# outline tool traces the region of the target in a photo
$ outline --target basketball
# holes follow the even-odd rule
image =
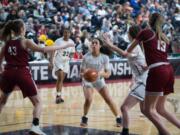
[[[88,69],[84,74],[84,79],[89,82],[95,82],[97,80],[98,76],[98,72],[94,69]]]

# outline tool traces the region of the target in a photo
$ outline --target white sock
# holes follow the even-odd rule
[[[87,115],[83,115],[83,116],[87,118]]]
[[[61,92],[57,92],[57,96],[61,96]]]

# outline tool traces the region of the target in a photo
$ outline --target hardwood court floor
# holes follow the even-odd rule
[[[55,104],[55,89],[53,86],[52,88],[46,87],[40,88],[40,93],[43,103],[43,110],[41,120],[41,126],[49,128],[56,125],[75,127],[79,127],[80,119],[82,115],[84,98],[83,94],[82,87],[78,85],[79,86],[72,86],[64,87],[63,91],[64,95],[65,102],[62,104]],[[23,99],[20,91],[14,91],[10,96],[10,97],[0,116],[0,135],[3,135],[4,132],[15,131],[25,129],[29,129],[31,125],[32,117],[32,106],[29,99]],[[122,129],[115,127],[115,119],[110,110],[103,100],[95,90],[93,104],[88,115],[89,119],[88,128],[91,129],[107,130],[113,133],[113,131],[118,132]],[[130,119],[130,129],[131,133],[143,135],[157,135],[157,132],[154,126],[140,113],[139,107],[137,104],[130,113],[131,118]],[[116,83],[108,83],[109,92],[119,107],[126,96],[127,96],[130,83],[130,81],[123,81],[123,80]],[[175,93],[170,96],[173,99],[180,99],[180,79],[176,79],[175,86]],[[180,135],[180,130],[169,123],[165,120],[163,120],[166,125],[173,135]],[[167,101],[167,108],[172,112],[174,112],[174,106]],[[176,115],[180,120],[180,103],[177,109]],[[53,133],[53,127],[51,131]]]

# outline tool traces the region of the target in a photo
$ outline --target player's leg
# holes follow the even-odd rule
[[[9,96],[13,90],[15,85],[16,85],[16,81],[11,77],[14,76],[14,72],[10,70],[9,71],[5,71],[1,76],[0,85],[1,92],[0,90],[0,112],[1,112],[7,101]]]
[[[141,101],[131,95],[128,95],[121,106],[122,118],[122,133],[120,134],[124,135],[128,135],[129,133],[129,110],[133,107],[139,102]]]
[[[31,76],[30,71],[27,69],[19,69],[23,72],[19,75],[19,78],[17,80],[17,84],[21,90],[23,94],[24,98],[27,97],[29,98],[33,105],[33,117],[32,126],[30,130],[30,132],[41,135],[45,135],[45,133],[40,129],[39,125],[39,121],[42,110],[42,103],[41,99],[37,90],[37,87],[34,81]]]
[[[108,105],[115,116],[116,118],[116,126],[120,127],[119,126],[121,125],[122,121],[121,119],[119,110],[117,106],[110,95],[106,86],[104,87],[99,90],[98,90],[100,94]]]
[[[40,117],[42,110],[42,103],[39,95],[37,93],[37,95],[30,97],[29,98],[32,103],[34,107],[33,112],[33,117],[32,126],[30,130],[30,133],[34,133],[42,135],[47,135],[40,129],[39,122]]]
[[[146,83],[146,94],[144,102],[145,102],[145,114],[148,118],[155,126],[159,132],[161,134],[166,135],[170,135],[170,133],[165,126],[161,119],[161,117],[157,112],[156,108],[159,98],[164,95],[164,91],[163,90],[167,83],[169,79],[168,71],[169,69],[165,68],[167,67],[163,65],[161,66],[150,69],[148,75]]]
[[[60,70],[56,71],[57,80],[56,83],[56,89],[57,93],[56,98],[56,103],[58,104],[64,102],[64,99],[62,99],[62,92],[63,82],[65,78],[65,74],[66,75],[63,71],[64,70],[58,69]]]
[[[166,69],[166,75],[167,73],[166,78],[167,78],[166,81],[165,85],[164,92],[165,95],[159,98],[157,103],[157,107],[156,108],[158,113],[169,121],[177,127],[180,128],[180,120],[178,120],[174,114],[168,111],[165,107],[166,99],[167,99],[167,95],[174,92],[174,74],[173,69],[171,65],[168,65],[163,67]]]
[[[81,119],[81,124],[79,125],[83,126],[87,126],[88,122],[88,118],[87,115],[88,113],[93,100],[93,95],[94,91],[93,88],[89,87],[90,88],[86,87],[83,87],[84,94],[85,100],[83,108],[83,115]]]
[[[167,97],[168,96],[163,96],[159,98],[157,104],[156,109],[158,113],[169,121],[173,124],[180,129],[180,120],[178,119],[177,118],[174,114],[166,110],[168,109],[165,108],[165,104]]]
[[[156,111],[156,107],[159,97],[160,96],[150,95],[146,95],[145,98],[145,102],[144,100],[145,104],[145,114],[148,119],[155,125],[158,130],[160,134],[166,135],[170,135],[170,134],[167,129],[164,125],[162,121],[161,122],[161,118]]]

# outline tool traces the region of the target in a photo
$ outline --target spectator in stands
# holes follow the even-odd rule
[[[7,19],[8,13],[5,9],[1,8],[0,11],[0,21],[5,22]]]
[[[23,10],[19,10],[18,15],[19,18],[26,22],[27,21],[27,17],[25,11]]]
[[[141,4],[142,4],[141,0],[130,0],[130,4],[133,8],[134,10],[132,15],[135,16],[140,13],[141,8]]]
[[[14,20],[19,18],[17,14],[17,11],[14,9],[12,9],[8,15],[6,19],[6,21],[10,20]]]
[[[27,25],[27,33],[29,36],[29,32],[34,35],[34,40],[37,41],[39,26],[39,24],[36,24],[37,20],[43,25],[48,26],[49,29],[54,29],[55,26],[57,30],[58,29],[62,29],[62,27],[72,27],[72,29],[75,29],[75,26],[79,25],[79,33],[82,33],[82,31],[86,30],[90,36],[99,34],[99,30],[111,33],[113,26],[117,25],[120,29],[121,32],[116,37],[122,37],[123,35],[127,35],[127,29],[138,19],[136,18],[139,14],[143,18],[142,23],[142,27],[146,26],[148,19],[149,14],[153,12],[162,12],[163,16],[165,16],[166,21],[172,20],[171,21],[176,30],[173,34],[178,35],[179,31],[179,5],[178,0],[171,1],[169,0],[168,1],[162,0],[158,1],[140,0],[115,0],[111,2],[115,4],[108,4],[103,2],[91,0],[87,1],[76,0],[76,1],[71,0],[67,0],[65,5],[64,1],[52,0],[44,0],[46,1],[31,0],[27,1],[27,0],[12,1],[2,0],[0,7],[0,21],[5,22],[6,20],[13,19],[18,17],[24,20]],[[11,10],[15,10],[18,14],[12,15]],[[32,18],[33,21],[29,25],[29,18]],[[137,23],[141,23],[141,20],[138,20]],[[47,34],[51,33],[51,31],[47,31]],[[60,30],[60,34],[62,33]],[[84,47],[83,41],[82,42]]]
[[[172,18],[172,23],[176,30],[177,29],[178,29],[180,33],[180,8],[176,8],[174,12],[174,14]]]

